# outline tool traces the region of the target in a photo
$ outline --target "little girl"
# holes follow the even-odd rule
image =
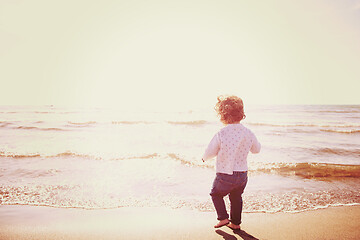
[[[239,122],[245,118],[243,102],[238,96],[226,96],[228,97],[219,96],[215,109],[219,116],[221,121],[225,126],[213,138],[209,144],[202,158],[203,162],[216,156],[216,177],[213,183],[212,189],[210,194],[212,198],[213,203],[216,210],[219,222],[213,227],[218,228],[226,225],[234,230],[240,229],[242,206],[242,194],[247,183],[247,173],[248,169],[247,162],[247,156],[249,152],[256,153],[260,151],[261,146],[257,139],[252,131],[245,127]],[[230,221],[226,208],[223,197],[229,194],[230,203]]]

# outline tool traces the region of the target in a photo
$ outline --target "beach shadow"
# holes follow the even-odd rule
[[[233,230],[233,233],[238,235],[245,240],[259,240],[259,239],[251,235],[243,230],[239,229],[240,230]]]
[[[227,233],[221,230],[216,230],[215,232],[223,237],[224,240],[237,240],[237,238],[233,235]]]
[[[259,239],[249,234],[243,230],[239,229],[240,230],[233,230],[233,233],[240,236],[243,240],[259,240]],[[220,235],[226,240],[237,240],[237,237],[233,235],[227,233],[221,230],[216,230],[215,232]]]

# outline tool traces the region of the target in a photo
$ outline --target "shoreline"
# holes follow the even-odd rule
[[[139,207],[95,210],[89,210],[70,208],[58,208],[39,206],[17,205],[0,205],[0,240],[19,239],[127,239],[229,239],[241,239],[360,239],[360,206],[340,206],[294,213],[243,213],[243,222],[241,226],[241,231],[233,231],[227,227],[214,230],[213,225],[217,222],[215,212],[202,212],[184,209],[179,209]]]

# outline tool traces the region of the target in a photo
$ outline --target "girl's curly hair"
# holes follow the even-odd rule
[[[220,121],[225,124],[230,124],[237,123],[244,119],[246,117],[244,113],[244,108],[242,99],[236,96],[219,96],[217,99],[218,101],[215,106],[215,110],[220,118]]]

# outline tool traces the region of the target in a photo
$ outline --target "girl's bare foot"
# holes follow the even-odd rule
[[[228,224],[229,224],[230,221],[227,219],[223,219],[225,220],[220,220],[218,224],[213,227],[215,228],[219,228]]]
[[[232,224],[234,223],[229,223],[227,226],[232,229],[235,230],[239,230],[240,229],[240,225]]]

